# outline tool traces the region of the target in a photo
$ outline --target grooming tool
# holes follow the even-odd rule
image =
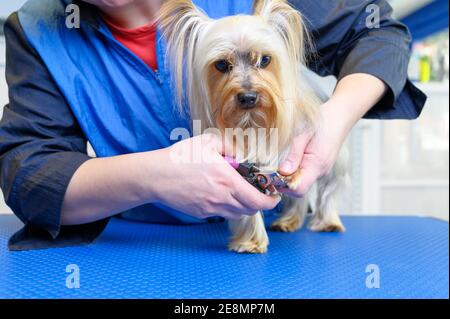
[[[268,194],[272,194],[277,193],[279,189],[287,187],[287,182],[284,176],[276,172],[262,170],[255,165],[256,164],[246,162],[242,163],[237,163],[234,158],[229,157],[225,157],[226,161],[234,168],[238,171],[239,174],[245,178],[248,182],[259,190],[263,193]]]

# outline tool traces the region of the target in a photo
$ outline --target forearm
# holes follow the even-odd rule
[[[104,158],[96,158],[87,161],[78,168],[70,182],[64,198],[61,215],[61,225],[68,225],[83,224],[106,218],[127,210],[155,200],[154,183],[152,183],[152,176],[148,169],[154,163],[153,167],[157,170],[157,164],[161,162],[162,150],[152,152],[140,153]]]
[[[279,203],[279,197],[266,196],[257,190],[240,176],[222,156],[226,151],[221,139],[208,134],[181,141],[168,148],[155,151],[100,159],[89,160],[80,166],[70,181],[65,197],[62,212],[62,225],[82,224],[102,219],[147,203],[158,202],[197,218],[205,218],[215,216],[221,216],[228,219],[239,219],[244,215],[252,215],[261,210],[271,210]]]
[[[323,111],[326,116],[337,120],[336,126],[342,134],[344,138],[357,122],[378,102],[379,102],[386,92],[387,88],[383,81],[369,74],[358,73],[349,75],[339,81],[333,94],[329,101],[323,105]]]

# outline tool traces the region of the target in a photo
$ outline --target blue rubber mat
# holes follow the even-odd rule
[[[305,229],[291,234],[269,232],[271,244],[266,255],[244,255],[228,252],[226,248],[228,234],[226,224],[210,224],[191,226],[170,226],[141,224],[118,219],[113,219],[97,243],[88,246],[24,252],[8,252],[6,246],[8,238],[22,225],[14,216],[0,216],[0,298],[449,298],[449,260],[448,223],[428,218],[402,217],[343,217],[347,230],[346,234],[324,233],[314,233]],[[70,289],[66,288],[67,264],[76,264],[80,272],[80,288]],[[379,271],[379,288],[366,288],[366,278],[376,273],[366,273],[366,267],[372,263]]]

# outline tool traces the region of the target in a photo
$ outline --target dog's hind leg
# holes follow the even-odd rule
[[[242,253],[266,253],[269,242],[262,215],[260,212],[255,215],[251,216],[244,216],[239,220],[234,221],[234,220],[229,221],[229,224],[232,235],[231,241],[228,246],[230,250]]]
[[[337,207],[337,201],[341,188],[344,187],[344,182],[345,176],[338,176],[335,168],[332,173],[319,179],[317,182],[317,196],[315,208],[315,213],[310,222],[309,227],[312,231],[323,232],[344,232],[345,228],[342,223],[339,217]]]
[[[271,228],[272,230],[284,232],[293,232],[301,228],[308,210],[308,200],[306,195],[304,198],[295,198],[287,196],[283,198],[283,203],[284,207],[280,217],[272,223]]]

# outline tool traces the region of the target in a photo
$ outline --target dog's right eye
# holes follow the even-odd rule
[[[216,62],[215,63],[215,67],[218,71],[222,73],[226,73],[230,71],[231,71],[232,67],[230,63],[228,61],[224,60],[220,60]]]

